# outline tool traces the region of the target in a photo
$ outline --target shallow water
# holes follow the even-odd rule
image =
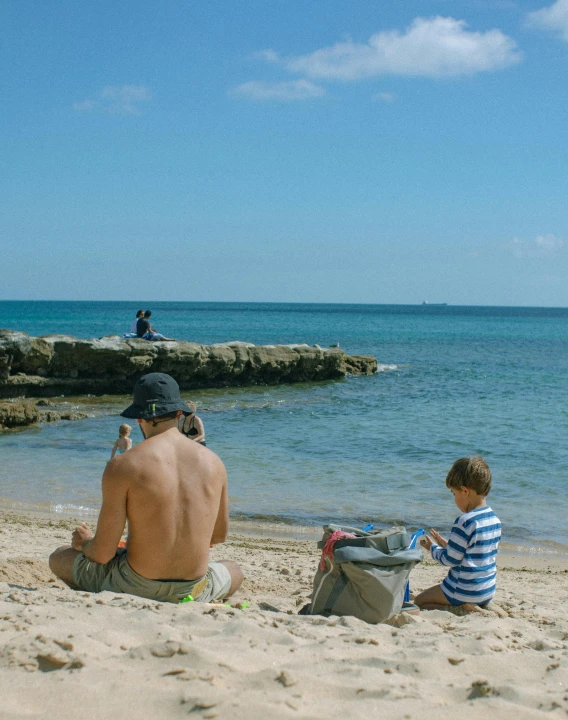
[[[156,328],[173,337],[207,343],[237,339],[262,344],[306,342],[323,346],[338,342],[349,353],[373,354],[384,364],[379,375],[318,384],[201,391],[192,395],[206,426],[208,445],[222,457],[229,471],[232,515],[315,525],[328,520],[383,525],[402,521],[409,527],[437,527],[445,531],[458,514],[443,479],[455,458],[482,453],[493,470],[494,488],[488,499],[504,524],[504,539],[537,548],[552,543],[567,544],[565,485],[568,472],[566,396],[568,388],[567,309],[477,308],[418,306],[346,306],[180,303],[152,303]],[[100,477],[120,425],[118,414],[129,399],[105,398],[89,409],[93,416],[84,421],[62,422],[35,430],[0,434],[0,496],[27,507],[96,512],[100,502]],[[83,338],[125,332],[136,310],[148,303],[0,303],[5,326],[35,334],[66,332]],[[135,426],[132,439],[141,439]]]

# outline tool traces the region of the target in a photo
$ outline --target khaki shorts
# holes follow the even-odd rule
[[[114,558],[107,564],[101,564],[91,561],[81,554],[75,559],[73,567],[73,582],[79,589],[95,593],[105,591],[130,594],[163,602],[177,603],[190,594],[196,602],[213,602],[224,598],[230,589],[231,576],[226,566],[217,562],[209,562],[207,574],[200,579],[188,581],[175,581],[153,580],[145,578],[134,571],[127,562],[126,549],[119,549]]]

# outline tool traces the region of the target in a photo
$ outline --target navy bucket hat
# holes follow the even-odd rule
[[[182,400],[178,384],[170,375],[163,373],[149,373],[139,378],[134,387],[132,404],[121,413],[123,417],[135,419],[150,419],[158,417],[180,410],[186,413],[192,413],[191,408]]]

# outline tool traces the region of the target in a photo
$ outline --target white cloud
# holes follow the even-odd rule
[[[151,99],[151,93],[145,86],[125,85],[123,86],[106,86],[94,97],[73,104],[73,108],[77,111],[84,112],[102,111],[112,114],[140,115],[140,104]]]
[[[279,61],[290,71],[303,74],[311,78],[349,81],[386,75],[438,77],[449,77],[499,69],[515,64],[522,59],[514,40],[497,29],[480,32],[468,31],[465,21],[440,16],[432,18],[416,18],[404,33],[397,30],[379,32],[371,36],[367,43],[356,43],[350,39],[305,55],[282,59],[272,50],[263,52],[264,59],[274,62]]]
[[[527,26],[547,30],[549,30],[559,35],[568,43],[568,0],[557,0],[553,4],[534,12],[528,13],[527,18]]]
[[[302,100],[321,97],[325,94],[325,90],[321,87],[307,80],[301,79],[302,80],[279,82],[249,81],[237,86],[231,90],[232,94],[249,98],[258,101],[273,100],[284,102]]]
[[[371,100],[391,104],[395,102],[397,98],[396,94],[389,92],[380,92],[373,94]]]
[[[527,258],[531,259],[540,258],[552,258],[557,257],[562,253],[565,244],[562,239],[552,234],[537,236],[533,241],[525,241],[518,238],[514,238],[509,247],[514,257],[521,259]]]
[[[82,102],[73,103],[73,107],[76,111],[80,111],[87,112],[94,110],[97,106],[96,102],[92,100],[86,100]]]
[[[253,54],[253,58],[263,60],[267,62],[273,63],[277,63],[281,60],[278,55],[274,50],[270,49],[266,49]]]

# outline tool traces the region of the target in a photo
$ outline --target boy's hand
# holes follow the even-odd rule
[[[436,544],[440,545],[441,547],[445,549],[449,542],[434,529],[431,529],[431,534]]]
[[[431,538],[429,536],[425,536],[420,539],[420,545],[425,549],[428,551],[431,549],[433,543],[432,542]]]
[[[71,545],[73,549],[79,552],[82,552],[84,543],[94,537],[93,534],[86,524],[87,523],[82,523],[81,525],[76,527],[75,531],[73,532],[72,537]]]

